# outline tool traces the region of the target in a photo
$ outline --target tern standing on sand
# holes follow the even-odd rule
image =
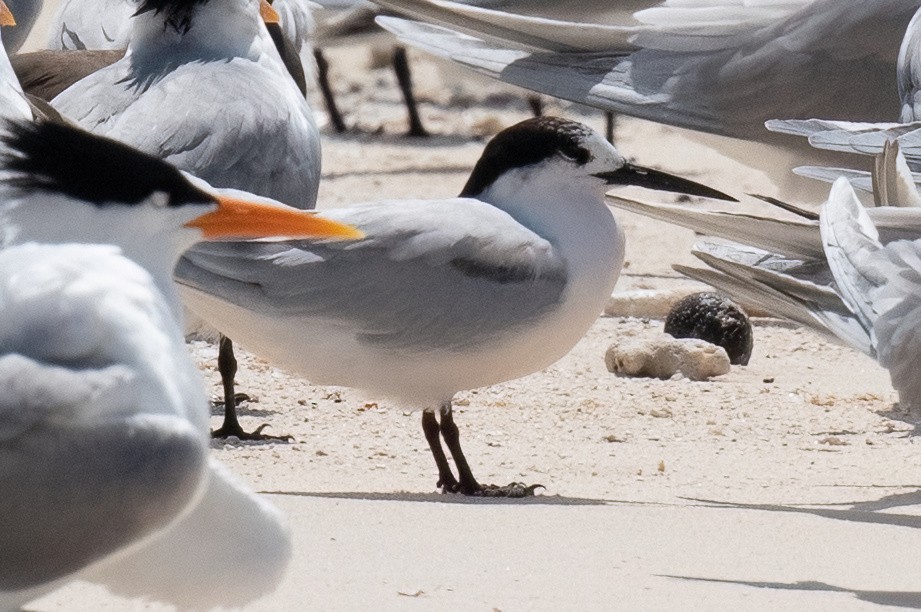
[[[359,387],[423,408],[422,425],[439,470],[438,485],[450,493],[519,495],[534,490],[523,486],[483,487],[476,481],[461,450],[450,404],[455,392],[506,381],[545,368],[566,354],[596,320],[610,294],[624,260],[624,234],[604,202],[604,192],[614,185],[633,185],[703,196],[732,199],[703,185],[628,163],[615,148],[585,125],[557,118],[545,117],[524,121],[501,132],[488,144],[459,197],[441,200],[384,201],[324,212],[327,216],[359,227],[369,238],[346,245],[331,244],[235,242],[203,245],[182,259],[175,273],[186,305],[269,361],[318,383]],[[439,440],[439,431],[456,463],[459,477],[453,475]]]

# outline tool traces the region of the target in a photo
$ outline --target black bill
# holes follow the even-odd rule
[[[594,175],[605,180],[610,185],[630,185],[659,190],[729,201],[737,202],[738,200],[721,192],[701,184],[667,173],[627,163],[617,170],[598,173]]]

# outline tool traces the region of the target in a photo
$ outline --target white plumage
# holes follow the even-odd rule
[[[348,244],[228,242],[203,245],[185,256],[175,272],[186,306],[259,355],[315,382],[358,387],[408,402],[431,413],[440,408],[448,416],[455,392],[516,378],[552,364],[577,342],[601,312],[619,273],[624,256],[622,231],[602,200],[611,183],[642,183],[654,188],[720,196],[705,187],[645,169],[637,171],[605,140],[581,124],[550,118],[525,121],[497,135],[487,146],[460,198],[428,201],[385,201],[325,212],[328,217],[359,227],[367,238]],[[474,493],[480,490],[472,475],[462,475],[460,489],[443,463],[439,481],[446,489]]]
[[[275,587],[291,555],[288,535],[277,512],[208,457],[208,404],[198,372],[188,356],[182,334],[181,311],[170,275],[181,253],[203,238],[264,237],[281,231],[330,236],[346,228],[301,211],[214,196],[192,185],[176,169],[127,147],[60,124],[6,123],[0,189],[0,490],[0,610],[15,607],[77,576],[105,584],[115,592],[170,602],[183,607],[239,606]]]

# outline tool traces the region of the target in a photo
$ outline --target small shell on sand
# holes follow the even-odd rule
[[[608,370],[620,376],[668,379],[680,372],[686,378],[697,381],[728,373],[730,369],[730,363],[726,352],[723,348],[698,339],[676,339],[664,333],[652,339],[638,340],[629,340],[621,344],[613,344],[606,350],[605,361]]]

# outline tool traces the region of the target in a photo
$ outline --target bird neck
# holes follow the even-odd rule
[[[166,24],[161,15],[143,14],[135,17],[126,56],[131,58],[134,64],[176,64],[191,61],[210,61],[230,59],[237,57],[258,61],[268,49],[274,48],[272,41],[264,25],[254,14],[251,19],[237,12],[222,11],[211,2],[206,2],[200,6],[193,16],[187,31],[178,31]]]
[[[561,246],[584,241],[588,235],[598,234],[603,237],[615,232],[613,217],[604,202],[604,184],[600,181],[575,180],[571,177],[553,176],[544,170],[519,169],[507,172],[476,197],[505,211],[523,225],[556,245]]]
[[[152,277],[173,311],[176,320],[181,321],[181,308],[179,298],[172,282],[172,273],[181,254],[201,238],[198,231],[184,228],[180,229],[164,224],[160,211],[139,207],[117,206],[96,206],[71,202],[49,196],[42,202],[14,202],[0,213],[0,225],[4,229],[2,246],[32,242],[47,244],[107,244],[119,247],[124,256],[146,270]]]

